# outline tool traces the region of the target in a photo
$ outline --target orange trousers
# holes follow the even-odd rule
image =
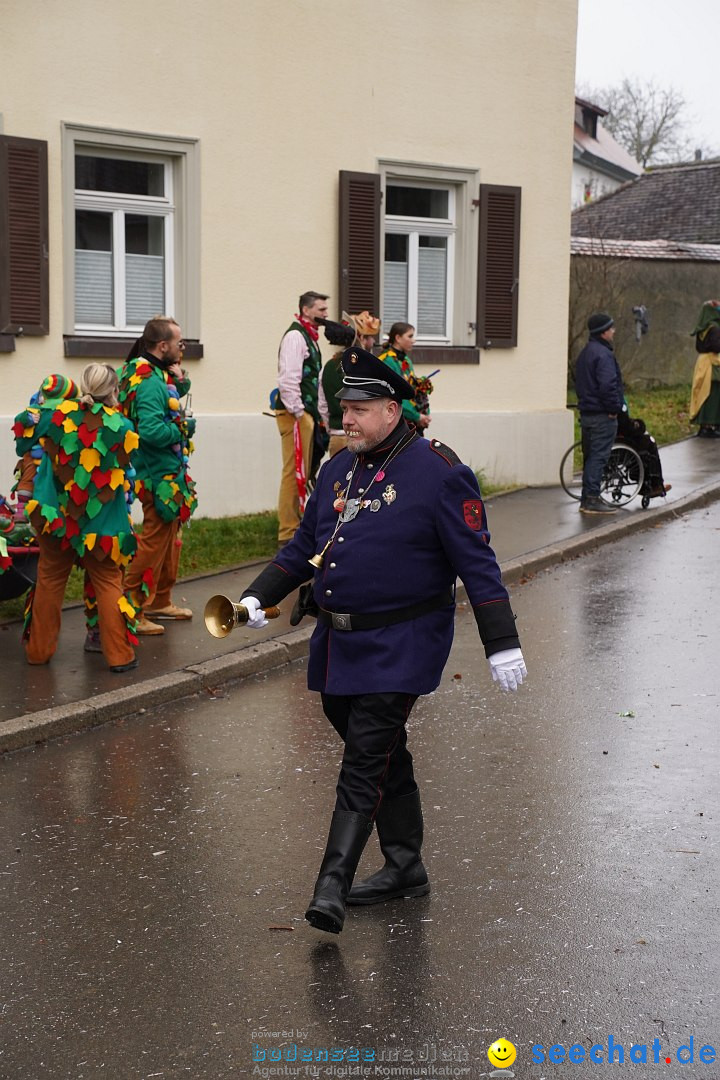
[[[26,656],[30,664],[46,664],[56,651],[61,623],[61,611],[67,580],[77,557],[72,548],[62,549],[60,540],[40,533],[37,540],[40,551],[29,638],[26,645]],[[94,587],[97,598],[102,650],[109,667],[127,664],[134,659],[135,653],[126,636],[127,626],[126,620],[118,605],[124,591],[121,568],[109,558],[99,559],[93,551],[85,554],[79,561],[89,576]]]
[[[179,517],[170,522],[164,521],[156,511],[152,493],[144,492],[141,498],[143,509],[143,531],[138,537],[138,545],[136,553],[126,572],[125,586],[135,607],[140,610],[165,608],[172,603],[171,592],[177,580],[182,543],[181,524]],[[143,576],[149,569],[151,580],[146,581],[149,591],[148,596],[142,591]]]

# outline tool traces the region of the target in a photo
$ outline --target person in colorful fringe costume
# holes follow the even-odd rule
[[[340,348],[322,368],[321,382],[327,412],[323,417],[330,436],[329,440],[328,455],[332,457],[341,450],[347,448],[347,438],[343,430],[342,409],[336,395],[343,385],[343,374],[341,362],[345,348]],[[355,316],[342,313],[342,322],[355,330],[355,338],[352,344],[356,344],[368,352],[372,351],[380,330],[381,322],[379,318],[371,315],[366,309]]]
[[[157,316],[149,320],[140,339],[136,341],[121,372],[119,400],[121,410],[131,421],[140,439],[136,462],[137,473],[136,492],[143,506],[143,529],[138,541],[137,552],[126,574],[126,587],[138,611],[137,633],[142,634],[163,634],[165,627],[151,619],[184,620],[192,618],[192,610],[174,605],[171,594],[178,576],[182,526],[188,522],[197,505],[195,486],[187,469],[196,420],[185,415],[179,399],[190,391],[190,381],[180,365],[184,344],[179,324],[169,316]]]
[[[319,404],[321,389],[319,382],[322,360],[318,341],[320,320],[326,319],[328,311],[327,295],[308,290],[299,297],[298,313],[281,340],[278,355],[278,397],[276,403],[276,421],[281,439],[282,469],[278,500],[278,546],[283,546],[293,537],[301,521],[305,498],[304,484],[311,470],[315,424],[321,422],[321,411]]]
[[[96,592],[100,624],[102,650],[111,672],[124,672],[136,667],[135,609],[124,594],[122,572],[134,553],[136,542],[125,499],[132,479],[131,457],[138,445],[137,433],[117,409],[117,375],[109,365],[93,363],[83,371],[80,401],[65,400],[50,415],[47,432],[43,437],[43,454],[34,482],[33,496],[27,504],[27,511],[38,538],[40,554],[36,587],[30,598],[25,626],[26,654],[29,664],[46,664],[56,651],[61,622],[61,611],[67,579],[76,560],[87,571]]]
[[[19,463],[16,471],[17,481],[12,490],[17,502],[15,513],[17,521],[26,520],[25,508],[32,497],[35,476],[43,455],[42,438],[50,431],[51,417],[58,405],[67,400],[76,400],[78,396],[77,386],[73,380],[60,374],[51,374],[44,379],[38,391],[33,394],[27,407],[16,416],[12,429]]]
[[[32,497],[35,476],[44,454],[43,439],[48,432],[52,414],[59,404],[67,400],[77,400],[78,389],[73,379],[54,372],[44,379],[38,391],[33,394],[27,408],[17,415],[13,427],[16,450],[19,460],[16,470],[17,481],[12,491],[16,499],[15,520],[20,523],[27,521],[26,506]],[[97,598],[91,581],[86,571],[83,592],[87,631],[83,651],[98,653],[102,652],[98,622]]]
[[[32,395],[28,407],[16,416],[13,428],[17,455],[20,460],[16,469],[17,481],[12,491],[16,499],[15,519],[20,522],[27,520],[25,508],[32,495],[35,476],[44,452],[42,443],[50,425],[50,417],[58,404],[66,400],[75,400],[78,396],[78,389],[73,379],[54,372],[44,379],[38,391]],[[91,581],[86,571],[84,578],[83,597],[87,631],[83,651],[97,653],[102,652],[98,619],[97,598]]]
[[[410,323],[396,322],[391,327],[388,333],[388,342],[378,358],[409,383],[415,392],[414,397],[410,400],[403,401],[402,411],[404,419],[414,424],[418,434],[423,435],[431,421],[428,395],[434,390],[429,378],[422,378],[417,375],[409,355],[414,345],[415,329]]]
[[[690,414],[691,422],[699,425],[697,436],[703,438],[720,438],[720,300],[709,300],[704,303],[699,313],[695,328],[692,332],[696,340],[696,349],[699,354],[694,369],[691,393]]]

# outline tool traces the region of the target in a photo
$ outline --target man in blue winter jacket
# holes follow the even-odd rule
[[[579,355],[576,365],[575,380],[580,418],[584,464],[580,513],[603,514],[614,513],[615,509],[605,504],[600,497],[602,479],[617,433],[617,415],[623,410],[624,398],[621,372],[613,351],[614,321],[610,315],[602,312],[593,314],[588,320],[589,340]]]

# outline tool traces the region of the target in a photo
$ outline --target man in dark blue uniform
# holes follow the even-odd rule
[[[314,565],[311,610],[318,620],[310,645],[308,686],[321,693],[324,711],[345,744],[327,847],[306,919],[316,928],[337,934],[343,927],[346,902],[367,905],[396,897],[423,895],[430,887],[420,854],[424,824],[405,726],[417,697],[437,689],[453,640],[456,576],[463,578],[494,678],[504,690],[515,690],[526,674],[511,608],[489,540],[484,509],[475,475],[441,442],[422,439],[402,417],[402,401],[413,397],[410,384],[371,354],[355,346],[343,355],[344,382],[339,394],[348,446],[324,465],[295,536],[248,588],[242,602],[249,610],[251,627],[265,626],[264,608],[277,603],[308,579]],[[385,867],[351,890],[353,876],[375,820]]]

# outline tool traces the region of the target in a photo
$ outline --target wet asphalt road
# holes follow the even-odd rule
[[[491,683],[469,612],[458,613],[456,642],[439,692],[419,702],[411,721],[411,741],[426,814],[426,859],[434,891],[424,899],[350,911],[340,939],[312,931],[302,919],[323,849],[340,751],[315,698],[304,690],[304,663],[144,716],[0,760],[0,1077],[9,1080],[172,1077],[213,1078],[253,1075],[253,1046],[267,1050],[256,1075],[314,1075],[296,1062],[271,1065],[269,1047],[341,1048],[343,1063],[315,1066],[318,1076],[488,1076],[487,1046],[501,1035],[516,1044],[515,1077],[602,1077],[598,1064],[533,1064],[532,1045],[593,1046],[648,1044],[649,1064],[634,1064],[634,1074],[720,1078],[720,1067],[698,1062],[699,1048],[711,1043],[720,1053],[718,863],[718,678],[717,583],[720,506],[716,505],[548,572],[513,590],[531,682],[516,696],[503,696]],[[693,1036],[695,1065],[678,1065],[675,1052]],[[355,1074],[349,1047],[364,1048],[368,1071]],[[362,860],[365,872],[378,865],[375,837]],[[655,1038],[661,1064],[651,1064]]]

